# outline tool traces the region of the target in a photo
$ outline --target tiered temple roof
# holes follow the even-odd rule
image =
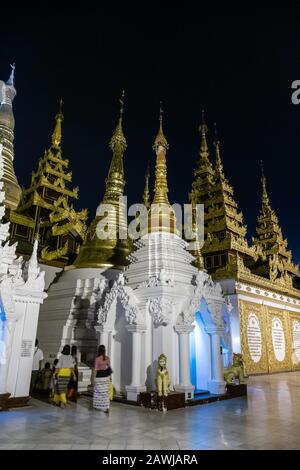
[[[266,179],[262,168],[262,205],[258,219],[258,224],[256,230],[256,235],[253,239],[254,246],[258,247],[260,254],[259,260],[251,270],[256,274],[263,276],[275,282],[292,286],[292,277],[298,274],[299,268],[292,262],[292,252],[287,249],[288,240],[283,238],[282,231],[278,221],[278,218],[274,210],[272,209],[266,187]]]
[[[84,238],[86,228],[87,210],[76,211],[73,207],[73,201],[78,198],[78,188],[71,188],[72,172],[68,172],[69,161],[63,157],[61,146],[62,133],[61,126],[63,119],[61,104],[59,112],[55,117],[56,122],[51,145],[39,162],[37,171],[32,173],[31,183],[29,188],[23,190],[21,201],[17,209],[10,212],[11,228],[11,237],[14,241],[18,241],[18,253],[25,255],[31,253],[35,237],[38,235],[40,240],[39,247],[39,258],[42,263],[63,266],[73,261]]]
[[[253,247],[249,247],[246,237],[246,233],[247,229],[243,221],[243,214],[239,211],[238,206],[234,198],[234,191],[228,180],[225,176],[220,154],[220,142],[216,134],[214,143],[215,149],[215,167],[213,168],[209,158],[208,147],[206,137],[207,129],[203,114],[200,129],[202,138],[200,152],[200,160],[199,165],[194,174],[195,176],[190,195],[191,202],[195,204],[204,204],[204,223],[205,227],[204,231],[205,239],[202,250],[202,254],[204,258],[204,264],[209,273],[213,273],[216,278],[221,278],[232,277],[242,263],[248,264],[258,257]]]

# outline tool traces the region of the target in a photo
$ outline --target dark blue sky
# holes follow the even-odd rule
[[[128,146],[124,161],[129,202],[139,202],[143,191],[144,175],[148,160],[154,165],[152,146],[158,127],[159,100],[164,102],[164,127],[170,146],[168,157],[168,178],[171,202],[187,202],[200,145],[198,129],[201,118],[201,109],[205,108],[210,132],[207,139],[212,140],[213,122],[217,121],[225,173],[235,189],[235,196],[248,226],[248,235],[253,236],[261,198],[260,189],[259,160],[263,158],[271,202],[279,217],[284,235],[288,237],[296,262],[300,261],[299,235],[300,231],[299,198],[300,141],[299,137],[300,107],[291,103],[291,83],[300,77],[300,16],[277,15],[240,17],[203,14],[194,17],[182,14],[174,16],[161,12],[158,18],[144,22],[142,17],[126,19],[121,15],[90,10],[80,16],[73,12],[55,17],[44,14],[32,16],[10,11],[10,19],[0,25],[0,79],[7,79],[10,63],[15,60],[17,96],[14,105],[16,121],[15,138],[15,169],[20,184],[27,186],[30,180],[31,171],[36,169],[38,159],[49,145],[59,98],[64,100],[63,146],[65,157],[69,158],[74,182],[80,189],[78,208],[88,207],[92,218],[102,197],[111,155],[108,144],[118,117],[120,91],[126,89],[124,125]]]

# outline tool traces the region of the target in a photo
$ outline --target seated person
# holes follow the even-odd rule
[[[45,362],[45,367],[41,370],[40,375],[39,384],[40,382],[40,390],[44,392],[49,392],[50,388],[51,381],[53,373],[52,372],[51,367],[49,362]]]

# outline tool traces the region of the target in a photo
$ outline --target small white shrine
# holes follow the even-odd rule
[[[137,242],[137,249],[130,265],[125,272],[119,275],[112,288],[108,290],[98,314],[99,343],[105,345],[112,362],[114,371],[113,380],[116,390],[126,394],[128,400],[136,400],[140,392],[155,389],[155,377],[158,356],[163,353],[167,356],[171,385],[174,390],[184,392],[187,399],[193,399],[194,389],[205,389],[214,394],[225,394],[225,383],[223,377],[223,363],[221,349],[221,337],[225,336],[227,307],[219,284],[215,284],[206,272],[198,270],[191,265],[193,257],[185,250],[187,243],[175,234],[167,233],[150,233]],[[191,383],[191,371],[195,382]]]
[[[7,240],[9,236],[9,223],[2,223],[5,210],[4,201],[5,197],[2,178],[3,174],[2,145],[0,143],[0,308],[0,395],[6,395],[16,403],[20,404],[28,399],[34,350],[40,305],[47,296],[44,290],[44,272],[40,272],[37,260],[37,239],[35,242],[32,255],[29,261],[24,264],[22,258],[16,258],[16,244],[10,246]]]

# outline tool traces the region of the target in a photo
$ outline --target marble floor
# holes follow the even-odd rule
[[[165,414],[155,411],[127,405],[113,403],[109,415],[89,409],[88,398],[81,398],[77,404],[69,405],[67,409],[63,410],[32,398],[30,408],[0,412],[0,449],[133,449],[190,449],[300,449],[300,372],[251,377],[248,381],[248,399],[243,397],[209,404],[190,407],[183,409],[170,411]]]

